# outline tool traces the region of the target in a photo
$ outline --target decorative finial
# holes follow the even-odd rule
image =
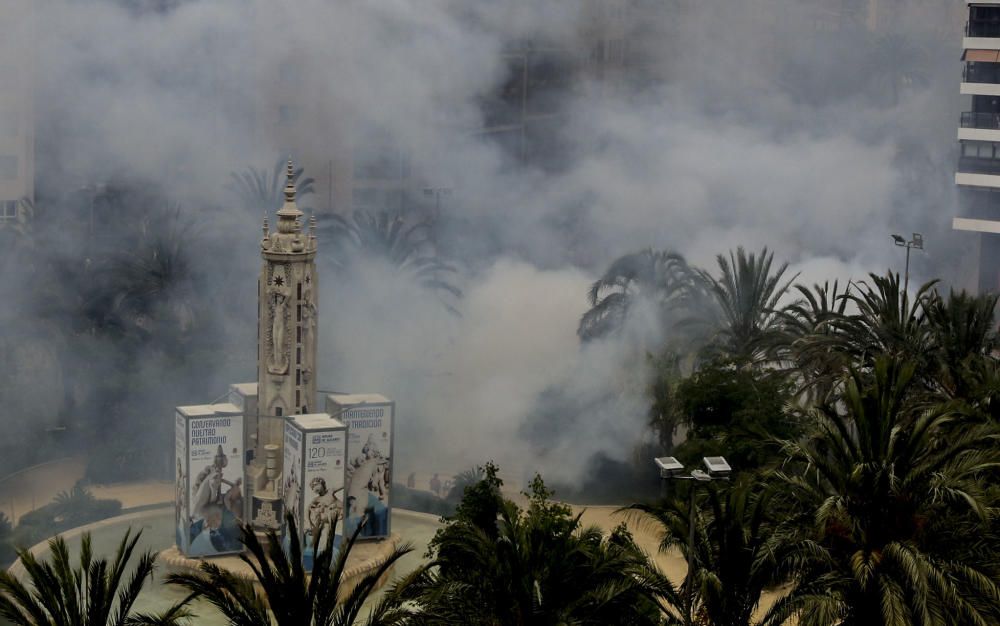
[[[278,229],[279,233],[286,234],[296,232],[296,224],[302,213],[295,204],[296,189],[294,184],[295,172],[294,165],[290,159],[287,165],[287,176],[286,185],[284,189],[285,200],[284,204],[277,213],[279,219],[278,224]]]
[[[287,163],[286,174],[286,184],[284,191],[286,202],[294,202],[295,200],[296,189],[294,183],[295,174],[293,162],[290,158]]]

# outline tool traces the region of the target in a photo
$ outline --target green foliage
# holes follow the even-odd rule
[[[707,311],[716,316],[691,319],[687,326],[694,328],[703,327],[708,321],[706,351],[712,355],[722,355],[742,363],[757,363],[767,358],[769,348],[780,331],[779,303],[797,276],[784,280],[787,262],[772,270],[773,254],[764,247],[759,254],[745,252],[741,246],[734,252],[730,251],[728,259],[721,254],[716,257],[721,275],[717,278],[704,271],[699,271],[714,299],[714,306]]]
[[[440,546],[447,543],[448,530],[456,525],[470,525],[491,536],[495,536],[496,528],[496,520],[504,500],[500,490],[504,482],[498,477],[499,467],[491,461],[479,469],[483,475],[481,479],[467,486],[453,516],[444,520],[451,523],[437,532],[428,547],[431,553]]]
[[[648,360],[652,374],[648,389],[650,399],[649,424],[655,433],[660,450],[664,453],[671,453],[674,447],[673,440],[679,424],[684,420],[677,396],[678,386],[681,381],[680,358],[675,352],[669,350],[656,357],[649,355]]]
[[[305,572],[302,563],[302,549],[294,517],[288,513],[286,521],[290,542],[287,554],[276,531],[269,531],[266,546],[261,543],[251,525],[243,525],[241,540],[248,552],[239,558],[253,570],[256,584],[209,561],[202,562],[199,573],[175,573],[168,576],[168,583],[181,586],[195,596],[205,598],[235,626],[349,626],[358,622],[364,604],[377,587],[380,581],[400,558],[411,551],[409,545],[397,546],[390,554],[362,576],[355,586],[345,590],[344,571],[349,557],[364,523],[360,524],[354,533],[340,549],[335,545],[335,532],[326,532],[326,544],[317,552],[311,576]],[[401,623],[408,613],[390,594],[373,607],[366,623],[370,625]],[[335,518],[330,523],[335,529],[337,522]]]
[[[714,360],[705,364],[697,371],[678,385],[676,399],[681,421],[688,429],[687,440],[677,447],[677,455],[682,461],[696,463],[705,455],[724,455],[738,471],[760,467],[776,456],[777,450],[767,448],[771,437],[792,438],[799,430],[798,423],[786,410],[786,405],[792,398],[791,386],[784,377],[770,371],[745,368],[727,360]]]
[[[130,562],[142,533],[128,531],[123,537],[112,560],[94,557],[89,533],[83,536],[78,565],[73,564],[67,544],[60,536],[49,541],[50,561],[39,560],[27,550],[18,553],[27,577],[24,581],[8,571],[0,571],[0,616],[18,626],[168,626],[184,623],[189,614],[182,603],[159,615],[139,614],[131,610],[144,585],[153,574],[155,555],[151,550],[141,553],[134,567]]]
[[[782,543],[793,548],[783,564],[796,582],[795,590],[776,604],[765,623],[778,625],[795,614],[803,626],[838,623],[844,626],[930,624],[995,624],[1000,617],[1000,586],[997,582],[999,552],[995,528],[995,495],[985,487],[1000,469],[1000,432],[995,424],[972,418],[952,403],[921,410],[910,402],[917,364],[879,356],[870,377],[853,370],[840,403],[816,408],[817,429],[804,441],[784,441],[788,469],[775,475],[776,484],[790,499],[796,511],[784,524]]]
[[[681,588],[685,591],[691,583],[694,591],[690,599],[682,591],[681,602],[685,611],[690,606],[699,623],[732,626],[748,626],[764,591],[782,580],[774,561],[777,555],[771,540],[775,523],[774,494],[761,480],[754,479],[720,487],[713,484],[704,490],[695,491],[696,503],[692,520],[689,497],[670,498],[655,504],[633,504],[625,510],[630,517],[641,523],[651,523],[662,532],[660,546],[662,553],[677,548],[693,566],[688,570],[694,573],[685,579]],[[694,554],[689,550],[689,531],[693,522],[695,529]]]
[[[665,344],[649,352],[650,424],[663,451],[670,451],[677,427],[686,427],[687,438],[672,451],[689,467],[708,454],[726,456],[742,480],[753,481],[755,491],[739,501],[736,488],[698,493],[692,575],[696,581],[695,618],[701,624],[743,624],[765,585],[786,582],[793,589],[765,618],[768,626],[792,619],[805,626],[1000,624],[1000,488],[1000,368],[995,295],[938,294],[933,280],[907,293],[897,273],[870,274],[866,281],[789,287],[783,266],[773,267],[770,253],[748,254],[740,249],[719,258],[720,276],[697,270],[699,279],[686,285],[689,294],[705,293],[710,297],[665,302],[661,318]],[[639,293],[640,277],[655,288],[654,271],[627,273],[619,269],[594,284],[589,316],[620,327]],[[686,533],[691,522],[684,499],[636,508],[665,528],[665,543],[686,552]],[[650,252],[622,258],[622,267],[652,268]],[[691,319],[692,303],[706,305]],[[605,293],[612,299],[602,303],[594,294]]]
[[[675,253],[648,249],[627,255],[613,261],[603,276],[593,283],[588,294],[588,300],[591,307],[581,318],[577,332],[581,339],[586,341],[617,334],[622,330],[633,308],[641,301],[651,302],[666,323],[690,298],[697,276],[694,270],[690,268],[683,257]]]
[[[524,495],[529,499],[525,510],[501,495],[495,465],[487,464],[482,481],[467,488],[458,512],[436,536],[430,547],[431,562],[418,569],[394,589],[401,599],[412,602],[412,623],[433,625],[460,624],[497,626],[508,624],[659,624],[667,602],[676,599],[673,587],[650,563],[623,527],[605,537],[596,527],[584,528],[566,505],[551,501],[552,493],[537,475]]]

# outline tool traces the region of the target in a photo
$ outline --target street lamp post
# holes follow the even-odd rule
[[[674,457],[660,457],[654,458],[654,462],[658,469],[662,480],[692,480],[698,482],[709,482],[719,480],[728,481],[731,469],[724,457],[718,456],[702,458],[703,469],[692,470],[689,475],[681,475],[685,467]],[[688,542],[688,569],[685,581],[685,595],[687,606],[685,612],[685,626],[692,626],[693,619],[695,557],[695,486],[693,483],[690,490]]]
[[[912,233],[912,239],[908,242],[901,235],[895,234],[891,235],[895,245],[906,248],[906,256],[904,276],[904,293],[908,293],[908,274],[910,255],[910,250],[913,249],[923,250],[923,236],[919,233]]]

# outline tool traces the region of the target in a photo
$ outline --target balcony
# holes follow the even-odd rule
[[[1000,188],[1000,159],[995,158],[973,157],[961,156],[958,162],[958,170],[955,176],[955,183],[961,186],[970,187],[991,188],[995,189]]]
[[[1000,84],[1000,63],[990,62],[966,62],[963,74],[963,82],[968,83],[977,83]]]
[[[959,159],[958,166],[958,171],[963,173],[1000,175],[1000,159],[961,156]]]
[[[961,112],[960,125],[963,128],[988,129],[1000,129],[1000,113],[982,112]]]
[[[972,37],[995,38],[1000,37],[1000,20],[990,19],[988,20],[970,20],[966,25],[965,33],[967,37]]]

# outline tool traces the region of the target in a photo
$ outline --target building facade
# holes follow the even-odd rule
[[[35,132],[34,121],[34,43],[33,0],[0,0],[0,21],[4,26],[4,35],[0,39],[0,95],[0,228],[25,219],[34,199]]]
[[[953,228],[978,234],[978,287],[980,291],[1000,291],[1000,1],[979,0],[968,3],[968,20],[963,41],[963,74],[960,91],[964,99],[958,132],[960,147],[955,181],[959,192],[959,215],[953,219]]]

